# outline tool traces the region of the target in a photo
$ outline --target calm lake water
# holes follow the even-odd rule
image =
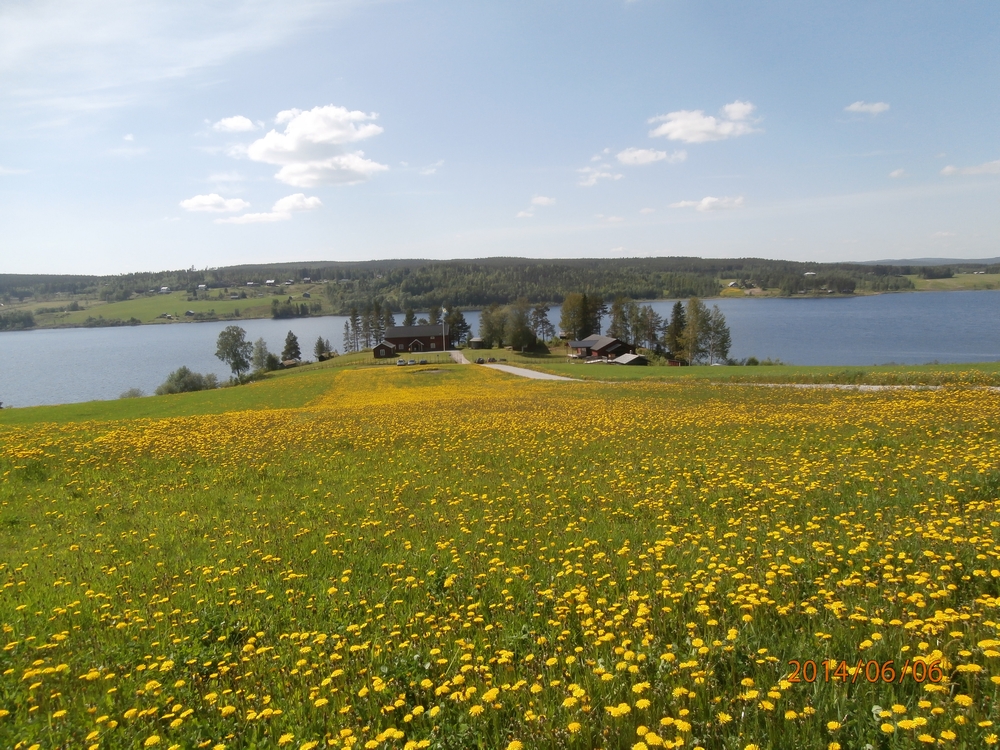
[[[913,364],[932,362],[953,363],[1000,360],[1000,291],[969,291],[890,294],[850,298],[790,299],[780,298],[708,300],[723,310],[732,333],[732,357],[774,358],[797,365],[871,365],[891,362]],[[96,329],[60,329],[0,333],[0,399],[5,405],[24,406],[117,398],[123,391],[135,387],[151,394],[170,372],[185,364],[194,371],[229,377],[229,369],[214,356],[216,337],[229,321]],[[281,352],[288,329],[296,333],[304,356],[310,356],[318,335],[342,349],[343,316],[293,320],[250,320],[239,322],[251,341],[263,336],[272,351]],[[651,303],[660,314],[668,318],[672,300]],[[478,330],[478,311],[465,313],[474,331]],[[559,307],[550,312],[552,323],[558,327]]]

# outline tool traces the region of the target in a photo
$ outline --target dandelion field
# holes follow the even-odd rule
[[[1000,549],[996,506],[1000,492],[1000,401],[987,390],[847,392],[639,382],[614,384],[525,381],[476,367],[327,370],[328,385],[303,405],[180,416],[174,400],[168,416],[0,425],[0,747],[9,748],[479,748],[838,748],[981,747],[996,744],[1000,725]],[[825,675],[822,662],[859,661],[894,662],[894,679],[868,681],[862,670]],[[790,682],[790,660],[817,662],[815,681]],[[940,670],[939,681],[916,680],[931,663]]]

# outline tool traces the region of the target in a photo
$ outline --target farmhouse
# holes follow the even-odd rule
[[[616,338],[595,334],[581,340],[569,342],[569,347],[575,351],[574,356],[583,358],[590,357],[596,357],[613,358],[628,353],[635,354],[635,347]]]
[[[379,343],[372,351],[376,358],[390,357],[403,352],[415,352],[438,351],[452,348],[451,333],[449,325],[436,325],[393,326],[387,329],[384,341]]]

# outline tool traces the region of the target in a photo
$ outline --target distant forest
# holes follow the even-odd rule
[[[907,274],[937,277],[968,269],[1000,273],[1000,265],[964,264],[960,267],[791,262],[761,259],[705,259],[690,257],[545,260],[510,258],[438,261],[424,260],[292,263],[129,274],[109,276],[0,274],[0,301],[21,301],[60,293],[93,296],[110,302],[123,300],[167,286],[193,293],[201,283],[213,288],[244,287],[249,280],[262,285],[266,280],[326,282],[326,296],[334,312],[344,313],[377,300],[393,310],[427,309],[433,305],[452,305],[468,308],[510,303],[518,299],[559,304],[569,293],[584,292],[609,301],[617,297],[636,299],[711,297],[721,293],[720,280],[735,281],[738,287],[778,289],[785,295],[819,291],[841,293],[906,290],[914,287]]]

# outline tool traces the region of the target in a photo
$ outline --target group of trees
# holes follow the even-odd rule
[[[288,297],[284,302],[280,302],[276,299],[272,299],[271,308],[271,315],[273,319],[285,319],[301,317],[307,317],[313,314],[317,314],[322,312],[322,306],[320,302],[300,303],[296,303],[292,302],[292,298]]]
[[[664,327],[664,343],[673,357],[693,364],[727,362],[732,342],[731,335],[724,316],[716,304],[709,310],[707,306],[697,298],[689,298],[686,307],[679,301],[673,306],[670,319]]]
[[[537,334],[541,326],[538,315],[527,300],[522,298],[512,304],[504,306],[494,303],[480,312],[479,335],[487,348],[510,346],[514,349],[521,350],[533,348],[541,337]],[[537,306],[537,311],[544,307],[548,311],[546,306]]]
[[[396,325],[395,316],[391,308],[380,300],[373,300],[360,307],[351,307],[344,325],[343,336],[345,352],[355,352],[371,348],[385,339],[387,330]],[[457,343],[466,343],[472,330],[460,309],[452,305],[441,306],[431,305],[426,317],[418,317],[412,308],[407,308],[404,313],[403,326],[422,325],[441,325],[444,321],[449,327],[452,339]]]
[[[610,318],[605,334],[658,353],[668,353],[671,357],[692,363],[727,361],[731,345],[731,335],[722,311],[715,305],[710,309],[697,297],[689,298],[686,305],[678,300],[674,305],[669,319],[665,319],[650,305],[641,305],[625,297],[615,298],[609,307],[600,299],[582,293],[566,295],[559,324],[566,335],[577,340],[601,333],[603,318]]]
[[[292,331],[288,331],[280,357],[269,350],[265,341],[262,337],[251,343],[246,338],[246,331],[241,327],[233,325],[226,328],[218,335],[216,357],[230,366],[234,376],[238,380],[251,370],[262,372],[275,370],[284,362],[300,360],[302,356],[298,338]],[[330,342],[320,336],[313,348],[318,358],[331,352]]]
[[[365,304],[362,308],[354,307],[350,308],[347,319],[344,324],[343,338],[345,352],[357,352],[371,347],[383,340],[387,329],[395,325],[395,317],[392,311],[388,306],[384,306],[380,300],[375,300]]]

